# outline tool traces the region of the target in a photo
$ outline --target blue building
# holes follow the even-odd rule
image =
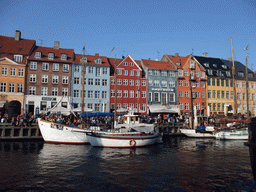
[[[84,64],[85,68],[84,75],[84,111],[105,112],[109,112],[109,95],[110,86],[109,88],[110,70],[110,65],[108,61],[108,58],[103,56],[99,56],[99,53],[94,55],[84,55]],[[81,107],[82,83],[82,55],[78,54],[75,54],[75,58],[72,67],[72,73],[71,96],[71,104],[75,112],[76,111],[81,111]]]

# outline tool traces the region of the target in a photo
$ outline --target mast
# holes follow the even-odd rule
[[[114,129],[116,127],[117,123],[116,117],[117,103],[117,71],[116,58],[116,54],[115,57],[115,104],[114,119]]]
[[[249,100],[248,95],[249,97],[249,90],[248,92],[249,87],[248,78],[248,67],[247,63],[248,57],[248,50],[249,46],[248,46],[244,49],[247,50],[246,59],[246,98],[247,112],[247,120],[249,120]]]
[[[238,115],[237,114],[237,99],[236,90],[235,75],[235,69],[234,56],[233,49],[232,38],[230,38],[231,42],[232,59],[233,64],[232,66],[232,70],[233,84],[234,100],[234,116]]]
[[[190,92],[191,96],[190,94],[191,100],[191,128],[194,129],[194,111],[193,96],[193,92],[192,87],[193,89],[192,84],[193,84],[192,80],[192,76],[190,72]]]
[[[84,81],[85,69],[85,65],[84,56],[85,46],[83,46],[83,51],[82,60],[81,65],[82,63],[82,72],[81,70],[82,76],[82,81],[81,79],[82,83],[81,81],[82,86],[81,99],[81,113],[85,112],[84,111]]]
[[[137,106],[137,113],[139,113],[140,105],[140,82],[141,84],[139,77],[141,76],[138,76],[139,83],[138,86],[138,99],[137,103],[138,101]]]

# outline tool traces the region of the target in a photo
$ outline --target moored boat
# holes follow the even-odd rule
[[[248,140],[248,130],[247,128],[245,129],[240,130],[234,129],[226,130],[215,132],[214,135],[216,139],[229,140]]]
[[[83,129],[76,127],[70,127],[70,126],[58,123],[51,122],[49,121],[43,120],[40,118],[38,118],[38,122],[39,128],[41,132],[43,138],[45,142],[51,143],[68,144],[89,144],[89,142],[86,135],[87,129]]]
[[[88,140],[92,146],[97,147],[110,147],[123,148],[136,147],[140,147],[152,145],[163,142],[161,134],[157,133],[147,133],[135,131],[133,132],[124,132],[120,131],[122,132],[87,132],[87,136]]]
[[[180,129],[180,132],[187,136],[187,137],[204,138],[215,138],[213,134],[214,132],[214,127],[212,126],[200,126],[200,129],[199,127],[196,129],[190,129],[188,128]]]

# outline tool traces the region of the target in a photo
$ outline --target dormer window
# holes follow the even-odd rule
[[[67,60],[67,55],[66,54],[62,54],[61,56],[61,60]]]
[[[41,52],[36,52],[35,58],[41,58]]]
[[[227,69],[227,66],[226,65],[222,65],[223,69]]]
[[[178,62],[175,63],[177,64],[175,65],[180,66],[180,63]]]
[[[23,58],[23,56],[21,55],[14,55],[14,61],[17,62],[22,62]]]
[[[84,57],[82,57],[80,60],[81,63],[84,63],[82,62],[87,63],[87,57],[82,58]]]
[[[204,63],[205,68],[206,67],[209,67],[209,63]]]
[[[195,68],[195,64],[194,61],[190,61],[190,69],[194,69]]]
[[[102,64],[102,60],[99,58],[98,57],[95,61],[96,64]]]
[[[226,71],[226,74],[229,78],[231,75],[230,71]]]
[[[213,64],[213,67],[217,68],[217,64]]]
[[[53,60],[54,58],[54,54],[53,53],[49,53],[48,55],[48,59],[49,59]]]
[[[244,77],[244,73],[242,72],[238,72],[238,76],[240,77]]]

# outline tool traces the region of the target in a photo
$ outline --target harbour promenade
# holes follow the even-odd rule
[[[37,123],[32,123],[31,126],[14,126],[10,123],[4,123],[0,124],[0,140],[34,140],[43,139]],[[180,136],[184,135],[179,130],[183,127],[183,123],[175,123],[175,125],[170,125],[170,123],[158,123],[155,128],[158,129],[163,136]],[[97,125],[103,127],[108,125],[102,124],[101,125]]]

